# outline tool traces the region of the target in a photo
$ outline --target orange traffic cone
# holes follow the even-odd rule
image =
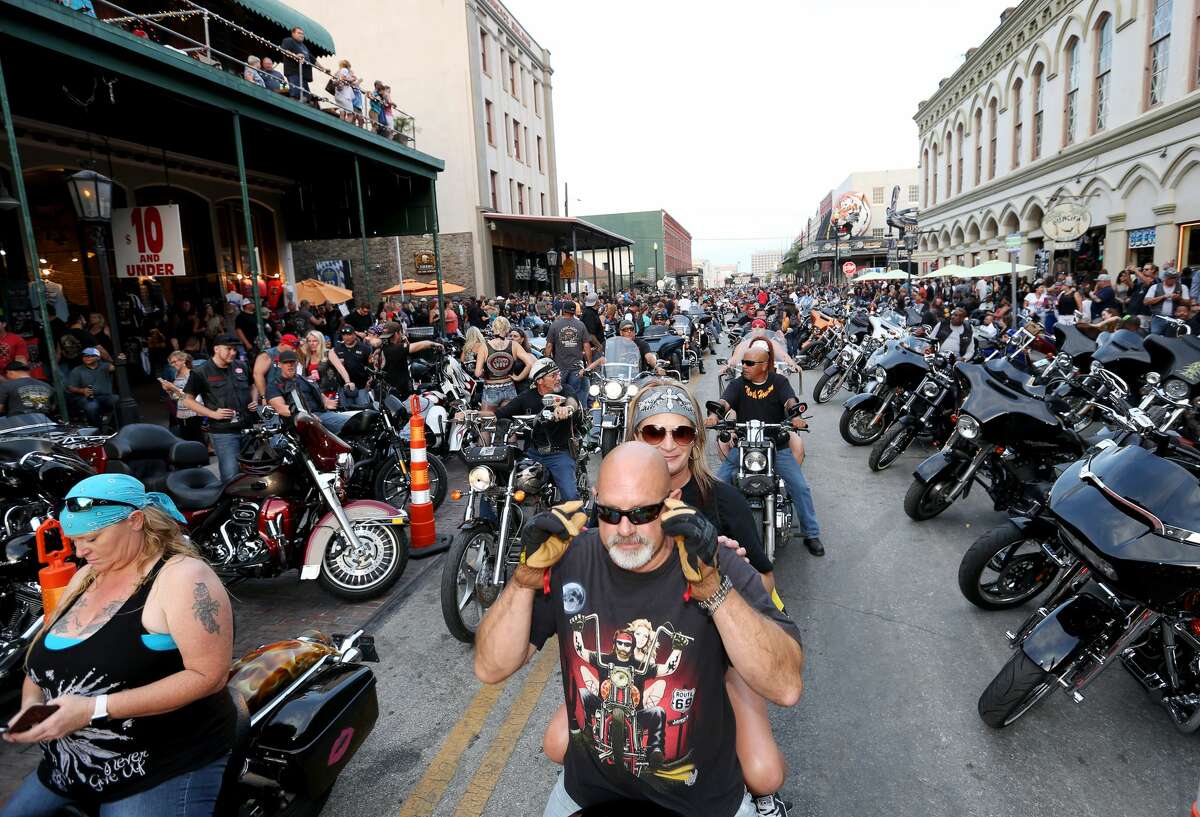
[[[420,410],[419,398],[415,395],[411,398],[410,441],[410,496],[409,511],[410,549],[417,550],[430,547],[436,543],[436,531],[433,506],[431,500],[425,436],[425,425]]]
[[[39,570],[38,577],[42,591],[44,616],[48,619],[52,614],[70,582],[77,570],[76,564],[65,561],[73,552],[70,539],[63,533],[59,520],[50,518],[46,520],[37,528],[35,536],[39,562],[48,566]],[[57,528],[63,546],[57,550],[46,552],[46,533]]]

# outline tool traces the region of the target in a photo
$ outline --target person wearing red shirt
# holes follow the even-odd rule
[[[0,373],[6,372],[10,364],[15,361],[20,361],[27,364],[29,359],[28,344],[21,336],[8,331],[6,317],[0,315]]]

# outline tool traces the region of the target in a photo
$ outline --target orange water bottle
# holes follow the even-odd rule
[[[51,518],[44,521],[35,532],[39,563],[48,565],[39,570],[38,577],[43,599],[44,616],[48,618],[56,608],[66,588],[77,571],[77,565],[66,560],[73,554],[71,540],[63,533],[59,520]],[[63,546],[56,550],[47,552],[46,547],[47,532],[57,530]]]

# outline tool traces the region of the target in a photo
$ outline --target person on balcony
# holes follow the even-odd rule
[[[302,27],[297,26],[291,30],[291,34],[282,40],[280,47],[294,56],[285,59],[285,75],[290,87],[290,94],[293,98],[308,102],[312,101],[312,97],[308,90],[312,77],[312,65],[314,61],[313,55],[305,43],[305,34]]]

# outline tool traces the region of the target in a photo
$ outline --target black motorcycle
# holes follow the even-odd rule
[[[889,340],[870,357],[867,364],[868,379],[865,389],[845,402],[839,425],[840,434],[845,441],[856,446],[871,445],[897,420],[909,394],[916,390],[927,374],[929,367],[924,351],[929,345],[927,340],[914,336],[901,340]]]
[[[686,382],[690,379],[691,368],[697,361],[695,353],[688,349],[685,331],[676,332],[673,328],[663,325],[653,324],[644,328],[642,338],[650,349],[663,364],[666,369],[676,372],[681,381]]]
[[[1076,703],[1084,701],[1083,692],[1117,658],[1141,685],[1163,704],[1172,723],[1184,734],[1200,729],[1200,634],[1195,624],[1200,610],[1200,518],[1200,485],[1195,468],[1189,469],[1141,447],[1107,444],[1066,470],[1052,486],[1047,512],[1038,520],[1048,528],[1039,535],[1052,536],[1075,556],[1076,561],[1059,581],[1056,592],[1009,638],[1016,651],[978,699],[979,716],[992,728],[1004,728],[1019,719],[1051,691],[1061,687]]]
[[[867,462],[872,471],[881,471],[893,464],[920,435],[929,435],[936,443],[949,438],[954,426],[954,413],[959,401],[960,387],[953,374],[954,356],[936,355],[925,355],[927,366],[923,379],[907,395],[897,414],[897,418],[874,442]]]
[[[824,404],[830,400],[843,388],[855,393],[861,392],[870,381],[869,369],[866,363],[881,343],[870,335],[863,335],[859,341],[848,337],[825,368],[813,389],[813,399],[819,404]]]

